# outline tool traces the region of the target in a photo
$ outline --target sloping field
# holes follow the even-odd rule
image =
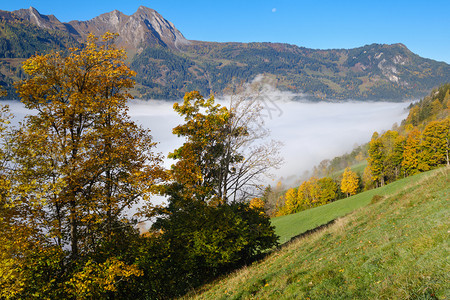
[[[450,168],[442,168],[396,182],[385,187],[309,211],[310,219],[314,211],[316,222],[323,223],[326,219],[317,217],[327,214],[329,219],[347,214],[328,227],[299,239],[270,255],[265,259],[204,287],[191,296],[196,299],[450,299],[449,233],[450,207],[449,203],[450,189]],[[303,220],[308,220],[306,211],[296,215],[287,216],[274,221],[286,238],[301,232],[298,227],[303,226],[300,216],[304,214]],[[295,229],[288,230],[289,221]],[[371,202],[373,195],[381,195],[377,197]],[[357,210],[347,215],[353,208]]]
[[[420,174],[418,175],[399,180],[390,184],[377,189],[366,191],[348,198],[342,199],[326,205],[299,212],[299,213],[273,218],[272,223],[276,229],[276,233],[280,238],[279,240],[282,244],[288,241],[292,238],[305,232],[313,229],[352,212],[357,209],[369,204],[374,195],[386,196],[392,194],[408,185],[413,185],[420,181],[424,175]]]

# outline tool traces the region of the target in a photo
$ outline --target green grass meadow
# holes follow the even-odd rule
[[[286,239],[338,217],[336,222],[326,228],[298,239],[274,252],[264,259],[191,293],[188,297],[199,299],[450,299],[449,211],[450,181],[450,168],[442,168],[397,181],[381,188],[294,215],[277,218],[272,221],[279,235]]]
[[[407,185],[414,184],[422,178],[421,174],[396,181],[390,184],[377,189],[369,190],[347,198],[336,201],[326,205],[313,208],[294,214],[273,218],[272,219],[272,223],[275,227],[276,234],[280,237],[278,241],[282,244],[289,241],[292,238],[298,235],[350,213],[359,208],[365,206],[370,203],[374,195],[379,195],[383,197],[403,188]]]

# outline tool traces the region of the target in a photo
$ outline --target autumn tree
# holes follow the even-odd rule
[[[289,189],[288,189],[284,196],[284,203],[283,207],[278,210],[277,216],[280,216],[294,213],[299,211],[302,210],[302,203],[299,201],[297,189],[291,188]]]
[[[391,182],[397,180],[401,173],[401,166],[403,155],[405,140],[406,139],[397,132],[398,131],[389,130],[382,135],[379,139],[383,145],[382,149],[383,153],[383,159],[384,181]]]
[[[380,138],[379,137],[377,132],[375,132],[372,137],[371,141],[369,143],[369,147],[368,154],[369,152],[368,164],[370,168],[372,176],[372,180],[376,182],[376,187],[384,185],[385,168],[384,164],[385,158],[385,153],[383,148],[384,146]]]
[[[132,266],[127,267],[121,262],[112,258],[121,251],[118,247],[126,247],[126,238],[133,221],[126,216],[126,209],[140,201],[148,200],[152,187],[164,174],[159,166],[160,158],[152,153],[154,144],[148,131],[139,127],[130,120],[127,111],[126,101],[130,96],[127,90],[135,84],[132,78],[135,74],[124,63],[126,56],[124,50],[116,49],[113,44],[114,35],[106,33],[100,41],[91,34],[82,48],[72,48],[67,56],[59,52],[33,56],[24,63],[23,68],[30,78],[16,84],[17,91],[26,107],[37,112],[33,115],[27,116],[23,126],[18,132],[14,150],[16,167],[10,202],[22,215],[24,220],[48,246],[58,252],[58,256],[53,258],[55,262],[55,284],[61,280],[68,280],[76,265],[85,263],[95,256],[96,260],[85,271],[101,268],[103,273],[111,269],[109,276],[116,276],[120,269],[137,275]],[[104,269],[104,263],[108,257],[111,268]]]
[[[175,279],[167,272],[160,275],[168,281],[176,282],[173,292],[176,295],[232,268],[247,263],[263,251],[277,244],[277,239],[267,215],[258,207],[250,207],[248,202],[255,194],[251,191],[256,187],[261,188],[261,181],[258,185],[258,177],[267,171],[277,163],[276,150],[255,142],[260,140],[260,136],[252,124],[252,117],[257,111],[243,103],[241,105],[233,104],[228,108],[216,103],[213,96],[207,99],[195,91],[185,94],[183,103],[174,105],[174,110],[184,118],[184,123],[174,128],[173,133],[185,139],[183,145],[168,156],[176,161],[169,171],[170,181],[164,185],[163,193],[168,197],[168,206],[153,209],[157,219],[151,229],[163,232],[159,239],[162,245],[167,245],[167,251],[173,259],[170,268],[176,272]]]
[[[406,122],[408,124],[413,124],[411,125],[416,126],[419,124],[420,120],[419,118],[420,108],[417,104],[410,109]]]
[[[263,199],[262,198],[258,198],[254,197],[256,198],[251,199],[249,203],[249,208],[259,210],[264,211],[265,205],[265,203]]]
[[[422,134],[422,139],[420,147],[422,148],[421,155],[421,159],[423,163],[425,169],[445,164],[449,165],[449,150],[450,128],[450,118],[439,121],[433,121],[427,124]]]
[[[279,207],[276,215],[279,216],[295,213],[313,207],[323,205],[335,200],[337,197],[337,185],[332,178],[327,177],[319,178],[313,176],[307,180],[306,180],[297,188],[292,188],[288,189],[284,196],[280,197],[283,199],[283,205]]]
[[[362,178],[364,189],[364,190],[368,190],[374,188],[375,188],[375,181],[373,180],[373,176],[371,172],[371,169],[369,165],[367,165],[364,170]]]
[[[342,176],[343,176],[341,183],[341,191],[348,196],[355,195],[358,189],[359,185],[359,180],[357,174],[347,167],[344,172]]]
[[[280,208],[285,203],[280,203],[279,199],[280,197],[283,193],[285,189],[281,181],[278,181],[276,185],[273,187],[270,185],[267,186],[264,191],[262,196],[265,200],[265,205],[266,211],[269,216],[274,216]]]
[[[332,178],[328,177],[323,177],[318,180],[318,184],[320,188],[319,201],[318,200],[319,205],[323,205],[331,202],[337,199],[337,192],[338,188],[336,183]]]
[[[406,139],[405,148],[403,153],[402,168],[406,176],[410,176],[419,173],[421,169],[420,144],[421,134],[419,130],[415,129],[410,131]]]
[[[230,108],[216,104],[213,96],[206,100],[197,91],[185,94],[183,105],[175,104],[173,109],[184,117],[186,123],[174,128],[173,133],[186,138],[186,142],[168,156],[178,161],[173,165],[171,173],[174,181],[182,185],[184,195],[208,203],[224,203],[228,201],[239,201],[252,196],[254,189],[261,187],[261,177],[280,164],[281,160],[278,155],[279,147],[276,142],[261,143],[257,142],[266,137],[266,132],[257,121],[262,108],[254,101],[241,99],[231,102]]]
[[[20,261],[18,254],[25,249],[30,247],[30,244],[26,242],[26,237],[24,230],[26,227],[17,222],[17,227],[13,228],[10,226],[19,215],[8,200],[10,193],[10,181],[8,143],[8,125],[10,117],[8,106],[0,106],[0,298],[13,297],[24,289],[23,285],[24,281],[23,274],[16,268]],[[0,94],[3,92],[0,89]]]

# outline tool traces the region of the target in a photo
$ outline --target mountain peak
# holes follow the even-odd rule
[[[28,11],[31,11],[29,12],[35,14],[39,15],[41,14],[37,11],[38,10],[33,7],[31,5],[28,9]]]
[[[176,49],[180,46],[190,43],[173,24],[162,17],[159,13],[152,9],[141,5],[134,14],[129,16],[117,10],[102,14],[87,21],[71,21],[68,23],[61,23],[54,15],[42,15],[33,6],[26,9],[22,9],[12,12],[18,17],[45,29],[62,30],[78,38],[85,39],[88,34],[92,33],[98,36],[102,35],[106,32],[118,33],[119,37],[117,40],[118,45],[125,48],[132,54],[141,52],[146,46],[157,44],[168,48]]]
[[[154,10],[144,6],[140,6],[136,12],[130,16],[124,14],[117,10],[98,16],[88,21],[73,21],[69,22],[73,27],[82,37],[92,32],[96,35],[101,35],[107,31],[120,34],[117,43],[121,46],[133,53],[140,52],[145,47],[149,45],[156,44],[175,49],[180,45],[189,43],[179,31],[175,27],[172,23],[166,20],[158,13]]]
[[[22,9],[14,11],[13,12],[16,16],[20,18],[28,21],[42,28],[54,30],[66,30],[65,25],[58,20],[54,15],[43,15],[34,7],[31,6],[27,9]]]
[[[135,14],[138,13],[152,13],[156,12],[156,11],[152,9],[145,6],[141,6],[143,5],[139,6],[139,7]]]

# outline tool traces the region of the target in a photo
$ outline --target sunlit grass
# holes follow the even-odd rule
[[[449,169],[443,168],[408,178],[346,201],[359,201],[367,203],[353,213],[339,219],[327,228],[300,239],[272,254],[264,260],[241,270],[198,291],[194,298],[201,299],[403,299],[449,299],[449,233],[448,222],[450,218],[448,201],[450,193]],[[319,208],[331,215],[331,206]],[[371,203],[371,195],[379,195],[378,200]],[[342,206],[353,206],[348,203]]]
[[[370,203],[374,195],[386,196],[400,189],[407,185],[413,184],[423,177],[419,175],[399,180],[383,187],[363,192],[351,197],[336,201],[326,205],[307,210],[294,214],[278,217],[272,219],[272,223],[275,227],[276,234],[280,237],[280,243],[284,243],[288,241],[292,238],[307,231],[315,228],[347,214]]]

